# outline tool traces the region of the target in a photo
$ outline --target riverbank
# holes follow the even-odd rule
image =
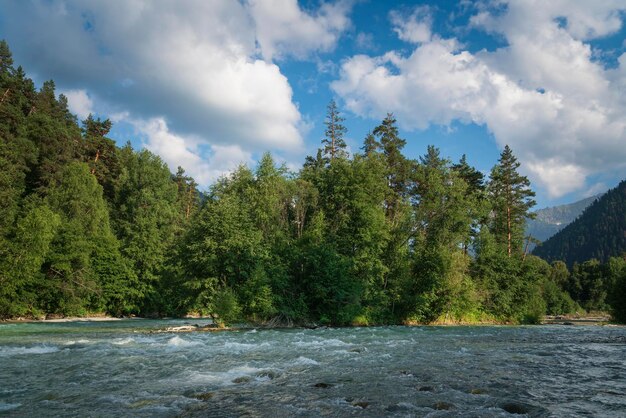
[[[592,325],[596,326],[617,325],[617,324],[611,322],[611,317],[606,314],[594,314],[590,315],[567,315],[545,316],[541,323],[543,325]]]
[[[595,326],[620,325],[613,322],[608,314],[601,313],[587,315],[546,315],[538,325],[591,325]],[[140,317],[116,317],[104,315],[89,315],[82,317],[57,317],[35,318],[16,318],[0,320],[0,323],[58,323],[81,322],[97,322],[147,319]],[[247,324],[243,326],[229,327],[186,325],[160,332],[174,332],[215,331],[236,330],[258,328],[264,329],[287,328],[301,328],[314,329],[328,327],[308,324],[292,324],[287,325],[282,324],[270,326],[262,324]],[[492,320],[470,321],[440,320],[428,324],[408,322],[401,324],[407,326],[483,326],[506,325],[521,325],[515,323]],[[175,318],[177,319],[193,321],[195,319],[210,319],[193,316],[189,317]],[[376,326],[378,325],[359,325],[346,328]],[[154,318],[158,319],[173,319],[171,318]]]
[[[78,317],[73,317],[30,318],[22,317],[0,320],[0,323],[32,323],[30,322],[39,323],[56,323],[79,322],[117,321],[131,319],[144,319],[139,317],[122,317],[122,318],[103,315],[88,315],[90,316]]]

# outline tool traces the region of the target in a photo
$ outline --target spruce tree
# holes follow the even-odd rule
[[[343,124],[345,118],[341,116],[335,101],[332,99],[327,107],[327,114],[325,122],[326,127],[325,134],[325,138],[321,141],[324,145],[324,153],[329,156],[331,161],[336,158],[343,158],[347,157],[346,145],[344,137],[347,131],[346,127]]]
[[[402,153],[402,149],[406,145],[406,141],[399,137],[399,133],[394,115],[389,112],[383,122],[373,130],[373,135],[379,138],[379,142],[383,153],[386,164],[386,174],[389,190],[385,199],[385,205],[388,217],[391,221],[396,217],[402,200],[407,195],[409,179],[410,163]]]
[[[380,148],[380,144],[376,139],[372,132],[368,132],[368,133],[365,138],[363,145],[363,147],[361,148],[366,156],[370,156],[374,153]]]
[[[520,165],[509,146],[507,144],[501,154],[498,164],[492,169],[488,189],[492,207],[491,230],[498,242],[507,246],[507,256],[511,256],[513,252],[521,250],[526,218],[532,218],[530,210],[536,203],[532,198],[536,195],[530,188],[530,183],[527,177],[520,175],[517,171]]]

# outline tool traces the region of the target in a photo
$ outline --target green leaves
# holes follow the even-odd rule
[[[329,103],[321,147],[296,174],[276,165],[269,152],[263,155],[254,171],[243,165],[202,193],[181,166],[174,175],[159,157],[146,150],[136,152],[128,145],[119,149],[107,136],[112,122],[89,115],[80,129],[63,94],[57,100],[54,82],[46,81],[39,92],[21,68],[15,68],[7,44],[1,41],[0,52],[0,317],[52,312],[75,315],[95,311],[119,315],[205,314],[224,324],[245,320],[269,324],[314,322],[333,325],[420,322],[474,321],[488,318],[516,322],[536,322],[546,310],[553,313],[577,308],[565,290],[588,309],[605,308],[611,302],[616,318],[623,318],[621,300],[624,284],[622,263],[614,260],[605,265],[588,261],[574,268],[571,276],[563,263],[550,266],[538,258],[522,254],[524,223],[534,202],[528,179],[517,172],[520,166],[509,147],[505,147],[486,185],[482,174],[468,163],[464,155],[456,165],[440,155],[440,150],[430,145],[419,160],[409,160],[402,152],[406,144],[391,113],[365,137],[363,154],[347,155],[344,120],[334,100]],[[624,219],[620,193],[614,193],[606,221],[596,223],[602,231]],[[607,244],[600,247],[603,260],[613,247]]]

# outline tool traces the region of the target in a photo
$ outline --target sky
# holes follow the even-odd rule
[[[38,85],[51,78],[81,121],[90,113],[115,122],[109,136],[122,145],[129,141],[137,148],[144,147],[160,155],[173,172],[180,165],[204,188],[243,162],[253,167],[266,150],[292,170],[300,168],[306,155],[314,155],[323,136],[326,107],[334,99],[346,120],[348,148],[357,153],[365,136],[390,112],[396,116],[408,158],[419,158],[432,143],[454,162],[466,153],[469,163],[488,174],[507,143],[521,163],[520,171],[529,177],[537,194],[537,208],[572,202],[607,190],[626,178],[626,0],[546,0],[408,1],[343,0],[333,1],[258,0],[91,0],[1,0],[0,5],[0,37],[8,42],[16,61]]]

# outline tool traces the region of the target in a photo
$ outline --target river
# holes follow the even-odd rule
[[[191,416],[229,417],[336,416],[433,416],[501,417],[508,416],[624,416],[626,412],[626,327],[559,326],[399,327],[251,330],[227,332],[181,333],[153,333],[149,331],[189,323],[204,325],[200,320],[124,320],[103,322],[33,323],[0,323],[0,415],[24,417],[57,416],[140,416],[150,417]]]

